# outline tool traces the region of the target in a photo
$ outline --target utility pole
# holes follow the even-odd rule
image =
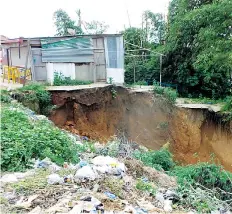
[[[160,55],[160,85],[161,87],[162,79],[162,55]]]
[[[135,60],[133,60],[133,63],[134,67],[133,65],[134,69],[134,86],[136,81],[135,76]]]

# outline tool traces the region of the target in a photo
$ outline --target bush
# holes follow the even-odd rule
[[[169,103],[174,104],[178,96],[176,90],[172,89],[173,88],[165,87],[167,88],[157,85],[159,84],[155,84],[154,87],[154,93],[157,94],[162,95],[166,98]]]
[[[205,163],[201,163],[194,165],[182,166],[178,166],[173,169],[170,174],[178,177],[177,178],[177,179],[180,186],[184,186],[187,183],[193,186],[193,188],[199,187],[200,185],[206,188],[211,189],[217,189],[218,193],[216,196],[217,197],[221,200],[230,200],[232,199],[232,195],[227,193],[232,193],[232,173],[224,171],[221,166],[218,166],[214,164]]]
[[[174,163],[172,158],[172,154],[166,149],[163,148],[157,151],[153,151],[143,152],[138,151],[134,153],[134,157],[137,159],[141,160],[145,165],[150,166],[159,170],[164,169],[162,170],[168,171],[174,167]]]
[[[79,160],[77,154],[77,147],[69,137],[68,135],[57,128],[47,121],[37,121],[33,122],[29,120],[24,112],[16,110],[12,110],[7,107],[2,108],[1,121],[1,169],[4,171],[22,171],[30,167],[32,157],[33,158],[38,159],[42,159],[48,157],[53,161],[60,165],[65,161],[70,162],[76,162]]]
[[[11,99],[7,92],[8,91],[2,90],[1,89],[0,96],[0,101],[4,103],[10,103]]]
[[[93,82],[91,81],[85,81],[77,80],[73,80],[69,77],[65,77],[62,73],[55,72],[54,75],[54,83],[53,81],[54,86],[58,86],[67,85],[71,86],[74,85],[85,85],[90,84]]]
[[[25,86],[19,89],[23,94],[23,100],[27,102],[28,101],[33,103],[34,102],[38,102],[40,111],[39,113],[41,113],[47,115],[48,115],[52,107],[51,100],[51,96],[49,92],[45,90],[45,85],[42,85],[37,83],[33,83]]]
[[[225,104],[222,108],[222,111],[232,111],[232,97],[227,97],[225,100]]]

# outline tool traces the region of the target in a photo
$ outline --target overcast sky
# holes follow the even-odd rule
[[[1,9],[0,14],[0,35],[4,35],[11,38],[24,37],[52,36],[56,33],[53,21],[53,13],[58,9],[64,9],[73,19],[76,18],[75,13],[76,9],[81,9],[82,16],[82,20],[86,21],[97,20],[106,22],[110,27],[107,33],[116,33],[124,29],[124,26],[128,27],[129,23],[127,13],[127,8],[132,26],[141,26],[141,15],[144,10],[150,10],[153,12],[160,12],[164,13],[167,12],[168,2],[169,0],[100,0],[25,0],[0,0]]]

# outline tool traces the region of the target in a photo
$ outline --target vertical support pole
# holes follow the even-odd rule
[[[27,42],[27,53],[25,65],[24,77],[23,86],[25,86],[26,81],[27,69],[28,65],[28,61],[30,49],[30,38]]]
[[[133,60],[134,70],[134,86],[136,81],[135,74],[135,60]]]
[[[160,55],[160,87],[162,83],[162,55]]]

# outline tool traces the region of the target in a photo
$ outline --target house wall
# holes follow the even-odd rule
[[[75,79],[75,64],[73,63],[46,63],[47,75],[47,81],[52,85],[53,85],[54,75],[55,72],[61,73],[66,77],[71,77],[71,79]]]
[[[26,60],[28,49],[27,47],[20,47],[20,57],[19,54],[19,48],[17,47],[11,47],[9,50],[9,56],[10,60],[9,64],[13,66],[18,66],[25,67]],[[31,66],[31,60],[28,60],[28,68],[32,67]],[[29,57],[31,57],[30,55]]]
[[[90,64],[75,64],[75,79],[79,80],[88,81],[93,81],[94,83],[94,77],[95,79],[93,69],[94,69],[93,67],[93,63],[88,63]]]

